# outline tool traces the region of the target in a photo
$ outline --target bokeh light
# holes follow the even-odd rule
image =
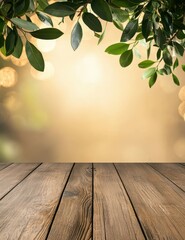
[[[185,86],[184,86],[180,89],[179,94],[179,98],[181,101],[185,101]]]
[[[11,56],[11,60],[13,64],[19,67],[25,66],[28,62],[28,60],[26,54],[25,48],[23,48],[23,50],[22,54],[20,58],[17,58],[13,56]]]
[[[16,69],[14,69],[10,67],[5,67],[1,69],[0,72],[0,86],[7,87],[5,88],[12,87],[16,84],[17,80],[17,74],[15,70]]]
[[[184,101],[181,103],[180,104],[178,108],[178,111],[181,117],[182,116],[184,119],[185,121],[185,101]]]

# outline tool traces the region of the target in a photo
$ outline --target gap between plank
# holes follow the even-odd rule
[[[128,192],[122,179],[117,168],[113,162],[113,165],[116,171],[121,182],[123,186],[123,188],[124,188],[129,200],[135,215],[139,225],[141,229],[143,235],[146,240],[148,239],[146,236],[145,231],[142,225],[138,216],[135,208],[133,203],[132,202],[131,198]]]
[[[11,164],[8,164],[1,169],[0,170],[1,171],[8,167],[12,165],[14,163],[9,163]],[[1,164],[3,164],[2,162]]]
[[[37,164],[39,165],[37,166],[33,169],[19,182],[13,187],[12,186],[12,190],[11,188],[3,197],[0,198],[1,201],[5,196],[6,198],[6,194],[7,195],[15,188],[22,182],[32,173],[43,163],[39,163],[41,164]],[[12,165],[11,163],[9,166]],[[7,168],[6,166],[4,169]]]
[[[62,200],[62,198],[68,183],[70,178],[75,165],[75,163],[73,163],[73,166],[72,166],[68,176],[65,184],[61,194],[59,200],[57,204],[56,209],[53,216],[50,224],[48,230],[45,240],[47,240],[49,236],[52,226],[53,223],[58,210],[61,202]]]
[[[95,170],[94,165],[92,162],[92,240],[94,239],[94,172]]]
[[[168,180],[182,191],[185,192],[183,189],[174,182],[169,178],[165,175],[156,169],[148,163],[149,166],[159,174],[163,177],[167,179]]]

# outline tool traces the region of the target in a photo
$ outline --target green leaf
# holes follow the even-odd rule
[[[157,46],[161,47],[159,48],[163,50],[165,48],[166,38],[164,31],[162,31],[160,27],[158,28],[156,28],[155,31],[155,38]]]
[[[147,52],[147,59],[151,58],[150,57],[152,44],[152,41],[150,41],[148,45]]]
[[[163,57],[164,61],[168,66],[172,66],[173,62],[172,57],[168,50],[166,48],[163,52]]]
[[[176,36],[179,40],[180,38],[180,40],[185,38],[185,33],[181,30],[182,31],[179,30]]]
[[[121,0],[112,0],[111,2],[115,5],[119,7],[123,7],[128,8],[136,6],[143,2],[147,1],[145,0],[123,0],[125,1]]]
[[[12,18],[13,14],[13,7],[12,3],[8,3],[8,1],[6,4],[6,0],[5,2],[1,8],[0,11],[1,9],[1,15],[5,16],[7,18]]]
[[[144,39],[144,37],[142,33],[140,33],[142,32],[138,33],[136,37],[136,41],[139,41]]]
[[[185,73],[185,65],[182,65],[182,69]]]
[[[74,27],[71,34],[71,45],[74,51],[78,48],[82,39],[83,34],[82,29],[82,28],[79,22],[77,22]]]
[[[119,42],[121,43],[118,43],[111,45],[107,48],[106,48],[105,52],[110,53],[108,54],[119,55],[128,50],[129,46],[129,44],[123,43]]]
[[[157,60],[159,60],[161,56],[161,49],[158,49],[156,56],[157,54]]]
[[[2,34],[4,29],[5,21],[4,23],[3,19],[0,18],[0,34]]]
[[[130,20],[126,26],[122,34],[121,39],[122,42],[126,42],[132,38],[134,36],[138,29],[138,20]]]
[[[64,17],[69,16],[75,13],[75,8],[71,7],[72,6],[67,3],[69,2],[58,2],[54,3],[48,6],[44,9],[44,13],[45,12],[53,16],[60,17]]]
[[[0,47],[1,49],[4,45],[4,39],[3,35],[0,35]]]
[[[141,68],[147,68],[151,66],[155,63],[155,61],[149,60],[145,60],[141,62],[137,65]]]
[[[30,0],[29,9],[29,11],[34,12],[35,10],[35,4],[34,0]]]
[[[7,36],[5,44],[6,52],[6,56],[8,56],[13,53],[16,43],[17,39],[17,35],[15,31],[14,30],[10,30],[10,31]]]
[[[21,58],[20,57],[22,53],[23,47],[23,43],[19,35],[18,35],[17,39],[17,43],[16,44],[13,52],[12,55],[17,58]]]
[[[30,34],[34,37],[39,39],[43,39],[47,40],[56,39],[63,35],[63,31],[62,33],[59,29],[53,28],[44,28],[33,32],[30,32]]]
[[[37,0],[39,5],[42,10],[43,10],[49,5],[47,0]]]
[[[157,73],[156,72],[150,77],[149,81],[149,85],[150,89],[156,82],[157,78]]]
[[[126,67],[130,65],[132,63],[133,59],[133,51],[132,50],[128,50],[123,53],[122,54],[120,57],[120,64],[122,67]]]
[[[104,29],[102,34],[100,35],[99,36],[98,45],[101,43],[104,38],[106,29],[107,24]]]
[[[143,79],[147,79],[151,77],[156,71],[156,68],[154,67],[152,68],[150,68],[146,70],[143,74]]]
[[[30,1],[28,0],[17,0],[16,2],[15,0],[14,9],[14,16],[20,16],[24,15],[27,11],[29,7],[30,3]]]
[[[178,55],[183,56],[184,52],[184,47],[180,44],[176,42],[173,42],[173,45],[175,49],[175,51]]]
[[[142,22],[142,33],[145,39],[147,40],[151,32],[152,28],[152,21],[148,19],[145,20],[145,18]]]
[[[111,7],[113,19],[114,21],[118,21],[122,23],[128,20],[129,18],[129,14],[127,10],[125,10],[118,8]]]
[[[173,65],[173,70],[174,70],[179,66],[179,62],[177,57]]]
[[[27,57],[30,63],[36,70],[40,71],[44,71],[44,68],[45,66],[43,57],[41,53],[33,44],[28,41],[26,41],[26,51]]]
[[[165,75],[163,74],[167,75],[167,71],[163,68],[159,70],[158,69],[158,73],[161,75]]]
[[[171,67],[165,64],[164,66],[165,72],[166,70],[166,75],[170,75],[172,72]]]
[[[35,24],[31,22],[24,20],[20,18],[12,18],[11,20],[14,24],[23,29],[30,30],[28,31],[33,31],[38,29],[38,26]]]
[[[172,77],[175,84],[179,86],[180,84],[179,80],[175,74],[172,74]]]
[[[87,12],[84,12],[82,16],[83,22],[92,30],[96,32],[100,32],[102,31],[102,27],[101,23],[97,17],[91,13]]]
[[[102,19],[106,21],[112,22],[112,14],[110,8],[108,4],[105,0],[92,0],[91,7],[94,13],[96,14]]]
[[[39,11],[35,13],[37,14],[37,15],[40,20],[41,21],[45,24],[53,27],[53,23],[51,18],[42,12]]]
[[[123,31],[123,26],[121,22],[114,20],[113,19],[113,23],[116,28],[122,31]]]

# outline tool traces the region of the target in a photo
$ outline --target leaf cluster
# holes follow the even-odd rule
[[[184,55],[185,41],[185,1],[169,0],[74,0],[59,1],[50,4],[48,0],[0,0],[0,52],[6,56],[12,55],[20,59],[24,44],[26,51],[27,57],[31,65],[36,69],[40,71],[44,71],[44,60],[42,54],[31,41],[31,37],[48,40],[58,38],[64,34],[58,29],[53,27],[52,16],[58,17],[61,24],[68,18],[75,22],[74,26],[71,32],[71,47],[75,50],[79,47],[83,37],[83,30],[81,22],[83,22],[90,30],[94,32],[94,36],[98,38],[98,43],[101,42],[105,34],[107,22],[112,24],[121,31],[121,38],[118,42],[108,47],[105,51],[110,54],[119,55],[119,59],[120,65],[124,68],[129,66],[133,61],[134,55],[140,43],[145,44],[146,48],[146,59],[137,65],[145,70],[143,78],[148,79],[150,88],[154,85],[159,75],[171,75],[175,84],[179,85],[179,81],[174,72],[180,64],[178,59]],[[32,14],[36,14],[38,20],[44,23],[47,26],[41,30],[31,18]],[[152,49],[155,49],[156,55],[155,59],[150,59]],[[184,71],[184,64],[182,68]]]

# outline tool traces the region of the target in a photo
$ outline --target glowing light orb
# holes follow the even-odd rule
[[[1,69],[0,72],[0,86],[7,87],[7,88],[10,87],[14,86],[16,84],[17,80],[17,74],[15,70],[13,68],[9,67],[5,67]]]
[[[179,94],[180,95],[178,95],[180,100],[183,101],[185,101],[185,86],[184,86],[180,89]]]

